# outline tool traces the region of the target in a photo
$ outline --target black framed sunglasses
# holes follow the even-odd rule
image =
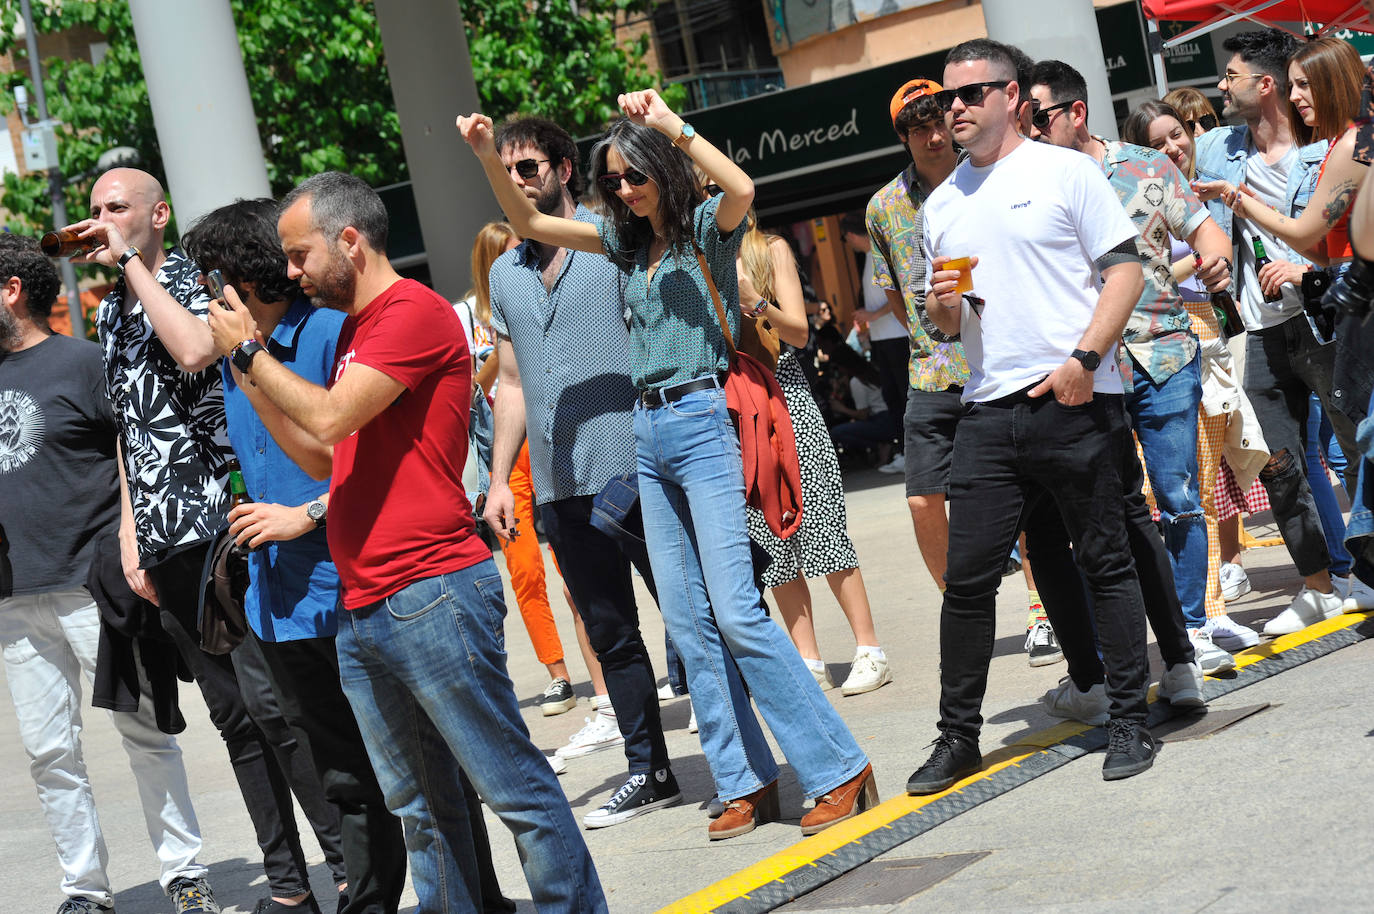
[[[622,179],[630,185],[634,187],[644,186],[650,179],[647,175],[635,169],[628,169],[623,173],[605,173],[597,177],[598,185],[608,194],[614,194],[619,190]]]
[[[1219,122],[1216,116],[1208,114],[1201,117],[1195,120],[1187,120],[1186,123],[1189,132],[1196,132],[1196,127],[1201,126],[1204,132],[1210,131],[1218,126]]]
[[[955,89],[944,89],[932,95],[942,112],[949,112],[956,97],[967,106],[982,105],[986,94],[985,90],[990,88],[999,90],[1004,89],[1010,84],[1011,80],[1000,80],[970,83]]]
[[[513,168],[522,179],[527,180],[534,178],[539,172],[539,168],[540,164],[552,162],[551,160],[527,158],[515,162],[507,168],[507,172]]]
[[[1032,124],[1039,130],[1047,130],[1052,119],[1050,114],[1056,110],[1067,109],[1081,99],[1070,99],[1070,100],[1047,107],[1043,108],[1036,107],[1031,116]]]

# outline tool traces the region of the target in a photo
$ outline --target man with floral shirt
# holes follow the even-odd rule
[[[200,268],[179,248],[164,249],[164,234],[171,214],[161,184],[150,173],[121,167],[104,173],[92,188],[90,218],[69,227],[95,248],[79,260],[119,270],[120,278],[101,303],[96,319],[107,387],[119,431],[121,515],[119,537],[124,574],[133,592],[159,606],[161,623],[195,677],[213,721],[223,737],[264,856],[272,896],[299,904],[311,896],[287,781],[310,809],[323,807],[323,791],[312,772],[289,762],[297,747],[269,690],[249,714],[235,668],[242,658],[210,655],[199,648],[198,609],[204,560],[215,535],[227,526],[227,464],[233,455],[227,436],[217,351],[207,321],[210,298],[200,281]],[[204,877],[174,880],[167,888],[178,913],[220,911]]]
[[[1127,494],[1136,502],[1128,511],[1132,547],[1150,620],[1168,667],[1162,689],[1181,701],[1202,701],[1188,677],[1193,659],[1207,674],[1233,668],[1231,656],[1211,643],[1204,606],[1207,568],[1207,538],[1198,489],[1197,448],[1198,412],[1201,395],[1198,343],[1171,272],[1170,235],[1185,240],[1204,256],[1200,275],[1211,289],[1224,289],[1229,282],[1230,244],[1172,162],[1159,151],[1091,136],[1087,128],[1086,83],[1077,71],[1060,61],[1041,61],[1032,70],[1030,93],[1036,106],[1032,132],[1036,139],[1085,153],[1097,160],[1137,228],[1145,287],[1126,324],[1117,358],[1126,390],[1125,405],[1145,457],[1145,464],[1164,524],[1165,560],[1137,490],[1138,462],[1128,452],[1122,472]],[[1091,648],[1090,630],[1061,622],[1056,627],[1074,673],[1074,641],[1084,657]],[[1050,596],[1051,568],[1042,560],[1039,537],[1032,535],[1042,591],[1053,620],[1060,601]],[[1185,624],[1193,652],[1178,628]],[[1063,699],[1066,682],[1053,694]],[[1098,703],[1105,712],[1105,693]]]

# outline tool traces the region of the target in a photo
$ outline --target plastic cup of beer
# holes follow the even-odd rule
[[[947,271],[959,271],[960,275],[954,290],[961,294],[972,292],[973,288],[972,275],[972,269],[970,257],[965,256],[948,260],[942,268]]]

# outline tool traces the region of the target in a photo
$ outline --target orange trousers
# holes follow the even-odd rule
[[[509,484],[513,494],[520,535],[513,541],[502,541],[502,546],[519,610],[539,661],[546,665],[562,661],[564,654],[547,593],[543,558],[534,524],[534,495],[527,442],[522,447],[511,473]]]

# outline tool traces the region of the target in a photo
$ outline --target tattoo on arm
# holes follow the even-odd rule
[[[1329,227],[1334,226],[1350,207],[1358,190],[1356,182],[1349,180],[1344,180],[1336,189],[1327,205],[1323,207],[1322,214],[1325,224]]]

